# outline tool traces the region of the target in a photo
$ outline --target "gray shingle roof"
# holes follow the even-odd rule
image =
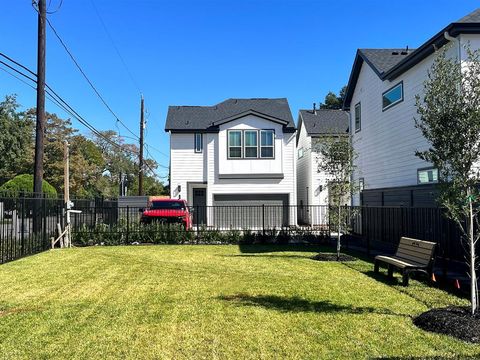
[[[457,21],[455,22],[460,23],[480,23],[480,8],[479,8],[468,14]]]
[[[359,49],[356,55],[350,76],[343,107],[348,110],[363,62],[367,62],[377,74],[381,80],[387,80],[392,81],[411,68],[432,54],[435,48],[440,48],[449,42],[443,34],[448,33],[455,38],[460,34],[480,34],[480,9],[477,9],[470,13],[455,22],[452,22],[415,50],[411,50],[408,55],[401,55],[393,56],[392,51],[398,49]]]
[[[405,50],[407,49],[359,49],[359,52],[364,58],[378,73],[378,74],[382,74],[386,72],[396,65],[414,51],[413,49]]]
[[[338,134],[344,134],[349,132],[349,116],[347,111],[337,110],[322,109],[320,110],[316,110],[316,114],[311,110],[300,110],[300,116],[308,135]]]
[[[209,130],[213,131],[218,130],[218,123],[223,120],[231,118],[249,111],[253,111],[287,123],[285,128],[291,130],[295,130],[295,125],[293,120],[288,102],[286,98],[269,99],[263,98],[253,98],[251,99],[229,99],[213,106],[169,106],[165,128],[165,131],[170,131]]]

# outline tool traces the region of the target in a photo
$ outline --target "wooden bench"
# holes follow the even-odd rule
[[[388,276],[393,278],[393,272],[394,268],[398,268],[402,274],[403,285],[407,287],[409,280],[409,274],[412,272],[423,272],[430,276],[433,270],[434,258],[434,254],[436,243],[415,239],[404,237],[402,237],[395,254],[391,256],[385,255],[379,255],[375,257],[374,264],[374,272],[378,274],[380,263],[384,263],[388,265]]]

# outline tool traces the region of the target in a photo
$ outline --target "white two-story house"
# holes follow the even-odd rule
[[[435,185],[438,181],[438,172],[428,163],[415,156],[415,152],[425,150],[429,145],[415,125],[416,109],[414,96],[423,94],[424,81],[436,55],[435,50],[448,45],[448,55],[463,61],[466,57],[464,45],[469,43],[472,50],[480,47],[480,9],[447,26],[415,50],[411,49],[358,49],[349,80],[344,104],[344,108],[350,111],[350,126],[353,144],[358,155],[354,179],[362,190],[360,194],[353,197],[353,205],[390,206],[435,206],[436,189]]]
[[[283,226],[296,224],[296,215],[295,208],[289,205],[296,205],[296,178],[295,174],[296,130],[287,99],[229,99],[213,106],[169,106],[165,129],[170,135],[170,174],[171,198],[183,198],[198,212],[193,216],[196,223],[219,227],[223,226],[245,228],[266,220],[266,226]],[[267,215],[261,214],[262,206],[267,206]]]
[[[297,125],[297,190],[298,220],[300,224],[322,225],[327,223],[327,212],[325,206],[329,204],[329,179],[328,175],[318,169],[321,158],[318,147],[321,146],[323,137],[336,136],[348,136],[349,132],[349,117],[348,112],[341,110],[330,110],[324,109],[318,110],[314,108],[313,110],[300,110]]]

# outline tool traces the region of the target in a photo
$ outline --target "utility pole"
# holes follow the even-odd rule
[[[138,195],[141,196],[143,195],[143,172],[144,156],[143,152],[144,146],[144,131],[145,127],[144,116],[144,98],[142,94],[141,96],[141,105],[140,122],[139,155],[139,167],[138,190]]]
[[[43,172],[44,144],[45,122],[45,77],[46,39],[46,0],[38,0],[38,36],[37,59],[37,91],[36,114],[36,129],[34,175],[34,191],[35,195],[41,197],[42,192]]]
[[[66,223],[65,236],[63,240],[62,246],[70,247],[70,215],[69,210],[72,208],[70,200],[69,191],[70,182],[69,184],[69,144],[65,139],[64,144],[64,198],[66,213]]]

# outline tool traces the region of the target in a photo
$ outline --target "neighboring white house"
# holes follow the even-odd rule
[[[416,109],[415,96],[423,93],[423,85],[435,56],[434,50],[446,45],[450,45],[447,55],[465,60],[464,44],[470,43],[472,49],[480,48],[480,9],[446,27],[417,49],[358,49],[346,92],[344,108],[350,112],[352,140],[358,156],[356,163],[357,169],[354,179],[363,190],[360,196],[353,196],[353,204],[384,206],[435,206],[435,184],[438,180],[437,170],[428,163],[415,156],[415,152],[425,150],[428,145],[426,140],[415,126]]]
[[[165,130],[170,133],[170,176],[171,198],[184,198],[197,212],[194,217],[195,222],[217,227],[235,227],[260,226],[265,220],[265,226],[296,225],[296,212],[294,207],[288,207],[296,204],[296,187],[295,164],[296,143],[295,138],[296,131],[287,98],[278,99],[230,99],[213,106],[169,106]]]
[[[298,214],[298,220],[300,224],[309,224],[313,225],[326,224],[326,210],[324,206],[329,204],[329,194],[328,190],[329,180],[328,175],[318,170],[319,162],[321,158],[318,152],[318,146],[321,146],[322,138],[326,136],[348,135],[349,131],[349,117],[348,112],[341,110],[314,110],[300,110],[299,113],[297,129],[297,203],[299,207]]]

